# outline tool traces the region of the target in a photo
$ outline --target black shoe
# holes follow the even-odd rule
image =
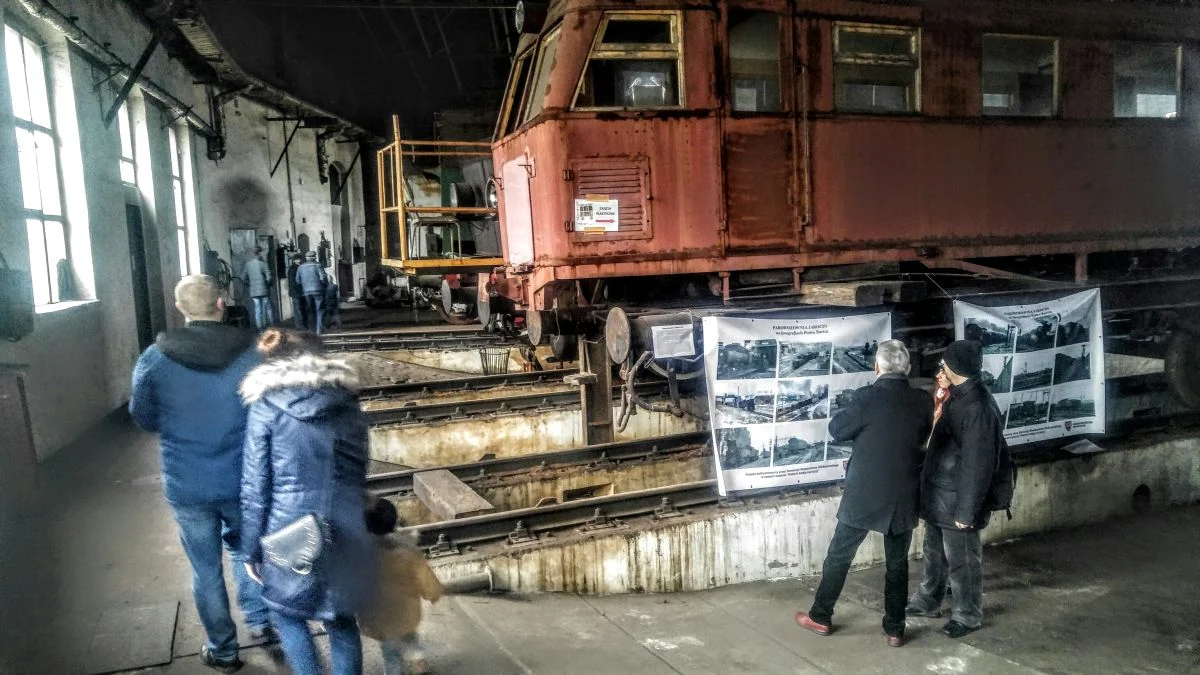
[[[905,609],[906,617],[941,618],[943,612],[939,609],[931,610],[926,610],[910,603]]]
[[[969,627],[951,619],[942,629],[942,632],[952,639],[957,639],[965,636],[980,629],[982,626]]]
[[[249,627],[248,632],[253,640],[259,641],[263,644],[269,644],[278,642],[278,636],[272,625],[268,624],[264,625]]]
[[[244,664],[236,655],[230,659],[220,659],[214,656],[207,646],[203,646],[200,655],[201,662],[206,666],[223,673],[233,673],[242,668]]]

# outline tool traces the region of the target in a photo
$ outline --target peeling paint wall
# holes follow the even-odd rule
[[[840,494],[836,489],[825,489],[814,495],[786,500],[768,500],[741,510],[724,510],[654,525],[633,522],[631,529],[605,536],[557,536],[555,545],[504,552],[482,552],[432,561],[441,578],[453,578],[492,567],[500,587],[522,592],[553,591],[605,594],[609,593],[694,591],[729,584],[818,574],[836,523]],[[1127,444],[1113,451],[1024,467],[1019,477],[1011,522],[998,513],[984,533],[984,542],[996,543],[1024,535],[1099,522],[1115,517],[1133,515],[1131,496],[1141,484],[1150,488],[1150,506],[1158,509],[1200,502],[1200,459],[1195,438],[1154,439],[1150,438]],[[883,555],[882,536],[872,532],[860,550],[855,565],[880,563]],[[918,553],[923,532],[920,528],[914,535],[912,554]]]

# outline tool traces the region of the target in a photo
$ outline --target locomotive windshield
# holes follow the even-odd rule
[[[610,12],[605,17],[593,46],[574,104],[575,109],[615,108],[620,109],[637,109],[678,107],[680,103],[680,25],[678,12],[648,12],[644,13]]]
[[[522,119],[522,123],[527,122],[537,116],[543,110],[545,97],[550,80],[550,76],[555,64],[559,41],[560,29],[556,28],[543,39],[539,49],[537,67],[534,74],[533,82]]]

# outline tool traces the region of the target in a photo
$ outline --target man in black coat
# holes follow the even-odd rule
[[[884,632],[889,645],[898,647],[903,644],[908,575],[908,551],[918,519],[918,494],[923,444],[929,435],[933,410],[932,396],[910,386],[907,377],[911,365],[908,351],[901,341],[891,340],[878,344],[874,368],[878,378],[875,383],[856,392],[847,407],[830,421],[829,433],[834,442],[854,441],[847,472],[846,487],[837,515],[838,523],[823,565],[822,578],[810,611],[797,613],[796,620],[803,627],[822,636],[831,633],[833,608],[842,590],[851,563],[869,530],[883,533],[886,559]]]
[[[922,583],[910,599],[907,609],[909,615],[939,617],[948,581],[952,592],[952,617],[942,630],[950,638],[959,638],[980,628],[982,624],[982,550],[979,532],[987,525],[990,515],[987,499],[1003,438],[1003,421],[996,403],[980,379],[982,364],[981,345],[976,341],[963,340],[952,343],[945,351],[942,368],[951,385],[949,399],[930,439],[929,450],[922,473],[921,514],[926,522],[923,550],[925,562]]]

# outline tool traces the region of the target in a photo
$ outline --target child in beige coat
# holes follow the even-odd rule
[[[360,633],[379,641],[383,657],[386,675],[427,672],[427,666],[417,632],[421,617],[421,599],[436,602],[444,593],[443,587],[426,562],[420,550],[409,543],[404,542],[394,532],[398,519],[396,507],[387,499],[379,499],[366,514],[367,530],[375,536],[378,557],[379,586],[372,606],[359,616]]]

